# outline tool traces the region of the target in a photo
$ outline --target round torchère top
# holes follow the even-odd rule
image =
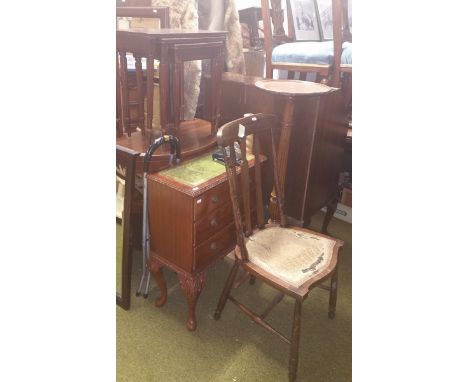
[[[255,86],[258,88],[269,92],[276,93],[288,96],[302,96],[319,95],[324,94],[338,90],[337,88],[330,87],[326,85],[318,83],[306,81],[294,80],[283,80],[263,79],[255,82]]]

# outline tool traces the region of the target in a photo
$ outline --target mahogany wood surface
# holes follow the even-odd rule
[[[128,81],[125,75],[127,70],[126,61],[122,58],[127,52],[131,53],[136,57],[145,57],[147,61],[147,78],[153,78],[154,66],[154,59],[159,60],[160,102],[160,114],[161,128],[164,133],[173,133],[178,130],[181,113],[181,101],[183,94],[181,87],[183,83],[181,63],[185,60],[206,58],[212,60],[212,74],[214,81],[212,93],[218,94],[218,98],[212,97],[214,102],[213,115],[210,119],[213,132],[216,128],[216,102],[219,102],[219,83],[222,70],[222,65],[224,54],[224,45],[227,32],[221,31],[216,31],[177,29],[130,28],[117,30],[117,38],[116,45],[121,57],[121,77],[123,90],[128,87]],[[152,132],[153,102],[153,85],[151,81],[146,82],[146,123],[140,127],[143,133]],[[128,111],[124,109],[124,121],[128,120]],[[124,92],[124,104],[128,99],[128,94]]]
[[[215,135],[219,119],[219,108],[221,75],[223,70],[224,56],[224,41],[212,41],[214,42],[204,43],[177,44],[170,48],[171,59],[174,64],[174,91],[172,97],[172,101],[174,108],[174,125],[177,130],[182,119],[183,121],[184,111],[183,103],[184,95],[184,80],[183,82],[184,69],[183,62],[187,61],[203,59],[210,59],[211,63],[210,68],[213,81],[209,91],[212,103],[215,107],[211,109],[211,114],[208,119],[211,123],[212,128],[211,133]]]
[[[312,121],[312,131],[317,131],[317,122],[320,103],[322,96],[336,91],[336,89],[320,84],[302,81],[286,80],[271,80],[268,79],[256,81],[255,86],[259,89],[274,94],[280,95],[286,98],[285,104],[281,119],[281,131],[279,141],[277,165],[278,165],[279,187],[282,195],[284,195],[284,187],[286,176],[290,147],[291,134],[294,129],[294,117],[297,99],[307,97],[309,107],[315,109],[315,117]],[[272,210],[272,221],[279,221],[277,200],[277,196],[273,193],[271,202],[273,203]],[[301,158],[310,168],[312,151],[310,150],[307,158]],[[311,143],[313,147],[315,133]],[[290,191],[295,192],[295,187]]]
[[[185,121],[181,123],[181,127],[178,135],[181,146],[181,155],[183,161],[205,153],[214,149],[216,142],[216,138],[211,135],[211,123],[204,120],[196,119],[191,121]],[[135,132],[130,135],[132,136],[124,135],[116,139],[117,147],[121,149],[137,152],[135,167],[135,174],[143,174],[143,164],[144,156],[148,147],[147,143],[150,138],[154,139],[155,137],[148,136],[143,136],[141,132]],[[168,145],[164,145],[154,152],[149,165],[149,173],[155,172],[168,167],[170,154]],[[137,195],[140,197],[133,199],[131,226],[133,236],[137,237],[141,237],[142,223],[142,211],[143,205],[141,195]],[[135,247],[139,248],[140,241],[134,242]]]
[[[186,324],[187,329],[191,331],[196,329],[196,303],[203,288],[207,267],[213,265],[216,260],[226,255],[234,249],[236,241],[236,233],[234,225],[226,174],[224,172],[195,187],[179,182],[163,173],[159,172],[148,175],[148,184],[149,218],[151,236],[150,241],[151,257],[149,267],[161,290],[161,294],[154,303],[157,307],[161,306],[167,301],[167,289],[162,272],[162,268],[166,267],[178,273],[180,283],[188,302],[188,316]],[[249,163],[252,179],[254,176],[253,163]],[[252,198],[251,209],[255,212],[255,204]],[[260,161],[264,162],[266,158],[262,156]],[[252,180],[248,185],[254,185]]]
[[[273,275],[266,270],[250,262],[249,254],[246,244],[247,237],[254,241],[256,233],[265,228],[273,226],[286,229],[287,223],[284,217],[282,189],[279,172],[280,168],[281,158],[276,156],[274,130],[279,129],[279,122],[277,116],[270,114],[255,114],[228,123],[222,126],[218,132],[218,145],[223,147],[227,174],[236,230],[237,242],[235,253],[235,261],[219,300],[214,316],[215,321],[219,319],[227,301],[230,300],[252,319],[256,323],[290,345],[289,368],[289,380],[294,381],[296,377],[298,362],[302,303],[313,287],[327,279],[332,278],[329,299],[329,317],[334,318],[337,297],[336,270],[339,249],[343,246],[343,242],[321,234],[313,233],[334,241],[331,257],[329,264],[318,272],[310,274],[308,279],[299,286],[293,286]],[[243,160],[241,166],[236,162],[235,155],[229,155],[233,149],[234,142],[238,142],[242,152],[242,158],[245,158],[246,146],[246,136],[253,135],[255,162],[259,162],[260,151],[254,147],[260,143],[256,136],[262,133],[266,133],[270,136],[271,150],[272,155],[271,160],[277,203],[274,207],[278,212],[280,224],[269,224],[264,227],[256,227],[246,220],[251,214],[241,214],[240,200],[244,201],[244,208],[250,200],[248,182],[243,182],[243,174],[248,174],[248,169]],[[264,313],[259,315],[240,302],[230,294],[239,266],[250,275],[255,277],[281,292],[268,307]],[[270,325],[265,319],[266,315],[282,298],[283,293],[295,299],[295,305],[291,337],[288,338]],[[261,199],[262,193],[262,184],[260,177],[256,177],[256,193]],[[283,253],[294,262],[294,256],[303,256],[299,253]],[[305,232],[312,231],[299,227],[296,229]],[[238,173],[238,167],[241,171],[240,183]],[[282,131],[285,131],[283,122]]]
[[[179,283],[186,297],[188,304],[188,317],[186,326],[189,331],[195,330],[197,325],[196,320],[195,313],[196,305],[199,296],[205,284],[206,276],[204,272],[203,272],[193,274],[181,273],[178,274],[179,278]]]
[[[178,136],[181,146],[181,155],[183,160],[189,159],[206,152],[215,147],[216,143],[216,138],[211,135],[211,123],[201,119],[181,122],[181,127],[177,136]],[[156,137],[143,136],[141,132],[135,132],[130,136],[124,135],[116,139],[117,145],[128,148],[141,154],[138,158],[136,168],[136,173],[142,173],[143,156],[147,149],[150,141]],[[153,155],[150,164],[149,173],[154,172],[166,167],[169,159],[170,149],[167,145],[162,145]]]
[[[323,207],[329,205],[331,213],[338,193],[339,174],[342,170],[343,156],[348,125],[341,97],[341,91],[333,91],[320,96],[320,104],[318,108],[313,96],[306,96],[296,97],[294,102],[293,125],[289,139],[289,151],[286,169],[285,185],[285,211],[288,219],[296,225],[306,226],[310,223],[311,217]],[[241,117],[247,113],[268,113],[275,114],[281,121],[286,105],[287,95],[275,94],[258,89],[255,85],[262,78],[231,73],[223,73],[221,108],[221,125]],[[205,107],[210,108],[209,99]],[[324,86],[320,84],[310,83],[317,86]],[[268,179],[267,175],[262,179]]]

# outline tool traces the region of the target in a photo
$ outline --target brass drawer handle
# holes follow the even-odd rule
[[[218,195],[214,195],[213,197],[212,195],[211,201],[214,203],[218,203],[219,201],[219,197]]]
[[[215,227],[218,226],[218,222],[216,218],[213,218],[210,222],[211,227]]]
[[[217,249],[217,246],[215,242],[214,242],[210,244],[210,249],[214,251],[215,250]]]

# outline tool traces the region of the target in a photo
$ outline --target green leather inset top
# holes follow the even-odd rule
[[[212,159],[212,153],[208,153],[194,159],[184,162],[179,165],[160,171],[160,174],[173,179],[178,182],[192,187],[197,186],[208,181],[213,178],[222,174],[225,172],[225,168],[224,164],[217,162]]]

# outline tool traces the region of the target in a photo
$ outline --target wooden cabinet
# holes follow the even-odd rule
[[[233,250],[236,243],[236,236],[228,184],[224,165],[213,161],[209,153],[183,163],[179,165],[148,176],[149,219],[151,236],[150,243],[151,254],[150,269],[161,290],[161,296],[156,302],[156,306],[162,306],[166,301],[167,295],[165,282],[161,271],[161,267],[167,267],[178,273],[181,287],[187,299],[189,310],[187,328],[193,331],[196,327],[195,307],[198,297],[204,285],[207,267]]]

